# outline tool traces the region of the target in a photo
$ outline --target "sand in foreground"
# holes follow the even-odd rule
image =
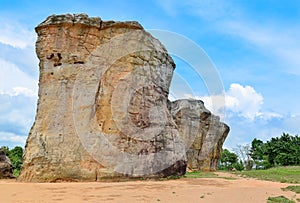
[[[283,195],[291,199],[300,198],[300,195],[289,191],[285,192],[280,189],[293,184],[285,184],[281,183],[242,178],[238,178],[234,180],[219,178],[212,178],[190,179],[184,178],[179,180],[159,181],[139,181],[104,183],[95,182],[87,183],[20,183],[13,180],[0,180],[0,202],[7,203],[77,203],[86,202],[90,203],[107,202],[198,202],[203,202],[208,203],[212,202],[249,203],[254,203],[266,202],[267,198],[271,196],[276,196]],[[220,174],[220,176],[228,176],[228,174]]]

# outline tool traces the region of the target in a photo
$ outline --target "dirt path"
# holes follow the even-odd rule
[[[292,184],[287,184],[243,178],[239,177],[233,180],[230,174],[226,174],[218,173],[219,176],[227,177],[227,179],[221,178],[211,178],[191,179],[183,178],[178,180],[160,181],[134,181],[130,182],[98,183],[93,182],[91,183],[19,183],[13,180],[0,180],[0,203],[78,203],[85,202],[89,203],[110,202],[186,202],[188,203],[199,202],[211,203],[209,202],[252,203],[265,203],[269,196],[276,196],[283,195],[291,199],[300,198],[300,196],[290,191],[284,192],[280,189]]]

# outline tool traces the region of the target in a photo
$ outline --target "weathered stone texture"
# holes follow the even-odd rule
[[[219,117],[214,115],[209,111],[205,108],[204,103],[200,100],[189,100],[185,99],[183,100],[179,100],[169,103],[171,112],[176,123],[178,127],[179,132],[183,139],[185,144],[188,162],[187,167],[191,170],[216,171],[217,169],[218,160],[220,159],[222,150],[222,146],[229,132],[229,127],[225,124],[220,121]]]
[[[24,162],[19,180],[24,181],[46,182],[57,181],[92,181],[130,177],[164,177],[172,175],[181,175],[185,173],[187,162],[189,169],[216,170],[223,143],[229,131],[229,126],[219,121],[218,117],[211,114],[204,106],[203,102],[194,100],[180,100],[168,103],[169,88],[175,66],[173,61],[162,44],[143,29],[139,22],[125,22],[103,21],[99,18],[90,18],[85,14],[75,15],[51,15],[35,29],[39,37],[36,43],[36,50],[40,63],[39,96],[36,118],[27,140],[24,158]]]
[[[12,165],[12,164],[9,158],[8,158],[3,150],[0,150],[0,179],[2,179],[15,178],[13,174]]]
[[[50,16],[36,28],[38,39],[36,43],[36,50],[40,63],[39,96],[36,119],[27,139],[24,162],[19,180],[43,182],[66,180],[77,181],[89,181],[102,180],[106,178],[133,177],[159,177],[173,175],[181,175],[185,173],[186,163],[185,148],[176,126],[167,107],[167,98],[170,84],[175,64],[161,43],[143,30],[142,26],[136,22],[125,22],[103,21],[99,18],[90,18],[85,15],[70,15]]]

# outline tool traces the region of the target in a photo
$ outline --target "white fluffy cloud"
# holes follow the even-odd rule
[[[37,96],[36,92],[35,92],[32,90],[25,87],[14,87],[10,89],[12,90],[10,91],[4,91],[0,89],[0,95],[3,94],[1,95],[17,96],[22,95],[26,97],[31,97],[36,98]]]
[[[17,145],[24,146],[25,141],[30,128],[33,122],[36,109],[37,95],[37,80],[33,78],[26,73],[21,70],[18,66],[12,63],[0,58],[0,68],[1,72],[0,77],[0,145],[5,145],[13,147]]]
[[[34,30],[29,30],[23,25],[10,19],[4,19],[0,17],[1,24],[0,31],[0,44],[1,48],[0,55],[0,72],[1,70],[0,79],[0,146],[5,145],[13,147],[17,145],[24,146],[29,130],[34,120],[36,108],[38,85],[37,76],[32,69],[37,68],[37,60],[34,51],[34,44],[36,37]]]
[[[22,133],[27,132],[31,125],[34,119],[34,115],[36,110],[36,105],[37,99],[35,96],[29,95],[29,96],[21,92],[21,94],[16,94],[14,95],[2,93],[0,91],[0,131],[6,131]]]
[[[4,60],[0,58],[0,67],[1,71],[0,80],[0,92],[7,94],[14,95],[23,94],[28,96],[32,96],[37,95],[38,83],[36,79],[34,79],[27,74],[22,71],[14,64],[10,62]]]
[[[256,92],[253,87],[249,86],[247,86],[243,87],[242,85],[238,84],[231,84],[229,91],[226,94],[226,108],[227,108],[232,111],[239,114],[239,115],[249,119],[252,120],[260,114],[260,110],[263,103],[263,96],[259,93]]]
[[[32,46],[34,44],[35,38],[35,33],[25,28],[18,23],[16,22],[12,22],[6,19],[0,19],[1,23],[0,34],[0,43],[12,46],[12,47],[24,49],[28,46]]]
[[[253,87],[249,86],[243,86],[239,84],[233,83],[230,87],[228,91],[226,91],[224,95],[216,95],[200,97],[197,96],[185,95],[190,98],[200,99],[205,102],[205,106],[215,114],[219,115],[223,120],[225,111],[229,116],[233,113],[239,116],[239,117],[243,117],[247,119],[252,121],[256,118],[267,119],[265,120],[275,117],[280,117],[280,115],[275,113],[266,112],[262,112],[261,110],[263,103],[264,98],[261,94],[256,91]]]
[[[8,93],[10,94],[0,93],[0,146],[6,146],[13,147],[17,145],[24,146],[28,133],[33,122],[36,109],[36,104],[37,100],[36,97],[31,95],[31,93],[27,94],[25,89],[25,95],[22,89],[20,90],[16,89],[14,94]]]
[[[27,136],[16,135],[16,134],[8,132],[1,132],[0,130],[0,142],[7,143],[7,142],[12,143],[15,145],[22,146],[24,146],[27,138]]]

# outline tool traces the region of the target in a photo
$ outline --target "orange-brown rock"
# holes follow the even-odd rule
[[[190,100],[185,99],[181,100],[170,102],[170,107],[174,120],[178,127],[178,129],[184,141],[186,149],[186,153],[188,161],[187,167],[191,170],[216,171],[217,169],[218,162],[221,157],[222,149],[223,144],[229,132],[229,127],[225,123],[221,122],[219,117],[211,114],[211,112],[205,108],[204,103],[200,100]]]
[[[185,147],[170,113],[167,107],[167,100],[169,88],[175,64],[162,44],[143,29],[141,25],[136,22],[125,22],[103,21],[99,18],[91,18],[84,14],[76,15],[54,15],[49,17],[35,29],[39,37],[36,43],[36,51],[40,61],[39,96],[36,118],[27,140],[24,158],[24,162],[19,180],[24,181],[46,182],[57,181],[91,181],[127,177],[163,177],[171,175],[181,175],[185,173],[186,163]]]
[[[229,131],[229,126],[219,121],[218,117],[211,114],[204,106],[203,102],[194,100],[180,100],[169,103],[167,99],[175,65],[164,46],[156,39],[146,32],[140,24],[132,21],[126,22],[103,21],[99,18],[91,18],[84,14],[74,15],[68,14],[51,16],[35,28],[39,38],[36,43],[36,51],[40,61],[39,96],[36,118],[28,137],[25,150],[24,161],[19,180],[24,181],[44,182],[63,181],[99,181],[109,179],[132,178],[153,178],[184,174],[187,166],[193,170],[216,170],[218,161],[220,157],[223,143]]]

